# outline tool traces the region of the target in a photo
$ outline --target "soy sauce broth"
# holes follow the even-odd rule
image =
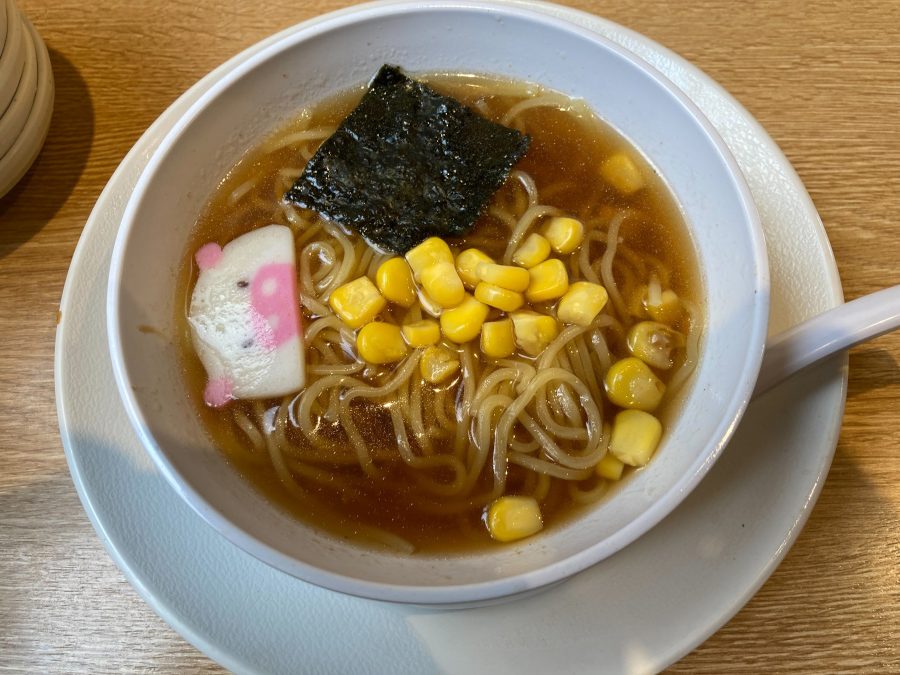
[[[448,517],[425,512],[419,506],[415,478],[401,461],[381,479],[356,484],[352,494],[335,492],[313,481],[302,482],[305,495],[301,502],[280,481],[266,453],[247,453],[246,437],[233,420],[235,407],[252,416],[252,403],[237,400],[218,410],[205,406],[201,397],[207,376],[193,350],[186,315],[197,272],[191,255],[203,244],[213,240],[223,245],[241,234],[270,223],[283,192],[281,171],[298,175],[305,161],[290,147],[268,153],[264,150],[300,130],[334,127],[350,112],[364,91],[359,88],[307,110],[252,149],[223,179],[198,221],[183,262],[177,306],[185,380],[202,424],[236,470],[274,503],[297,518],[339,537],[371,544],[366,527],[380,528],[412,542],[418,554],[444,554],[483,549],[499,545],[491,540],[482,521],[482,509]],[[601,214],[607,219],[626,207],[638,216],[629,218],[619,234],[633,251],[661,259],[671,270],[671,289],[702,308],[699,275],[694,250],[685,224],[669,189],[642,155],[612,128],[597,119],[576,100],[566,110],[536,108],[524,113],[532,146],[515,168],[527,172],[537,185],[541,201],[584,221]],[[498,123],[514,104],[543,92],[534,85],[471,75],[416,76],[440,92],[452,96]],[[639,165],[648,185],[634,196],[623,197],[600,177],[598,168],[608,156],[623,150]],[[495,258],[501,257],[508,240],[508,228],[490,213],[489,205],[469,236],[448,242],[461,250],[473,244]],[[561,483],[555,480],[541,505],[546,530],[581,514],[586,507],[574,504]],[[368,403],[356,419],[361,432],[377,446],[397,446],[389,414]],[[533,480],[521,468],[510,464],[506,494],[533,489]],[[490,205],[514,203],[521,189],[512,178],[496,194]],[[361,469],[353,464],[326,469],[338,477],[359,477]],[[665,426],[677,411],[677,399],[656,413]],[[240,202],[257,206],[235,209],[231,198],[252,180],[252,184]],[[622,340],[610,339],[614,359],[629,355]],[[306,443],[303,433],[288,429],[288,439],[299,445]],[[591,261],[602,254],[603,246],[591,249]],[[615,413],[606,401],[604,419]],[[277,406],[281,401],[266,401],[265,408]],[[312,317],[304,309],[304,326]],[[490,484],[489,476],[482,475],[484,487]],[[335,447],[347,442],[335,436]]]

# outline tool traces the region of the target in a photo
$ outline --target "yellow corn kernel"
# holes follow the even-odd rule
[[[544,228],[543,234],[555,252],[562,254],[572,253],[582,243],[584,236],[584,226],[579,220],[569,217],[552,217]]]
[[[481,350],[487,357],[498,359],[507,357],[513,354],[516,349],[514,328],[512,320],[508,318],[484,323],[482,327],[481,338]]]
[[[474,295],[476,299],[490,306],[504,311],[509,312],[519,309],[524,302],[523,294],[484,282],[480,282],[476,288]]]
[[[633,325],[628,331],[626,341],[629,350],[633,355],[649,365],[664,370],[671,368],[674,364],[673,353],[684,346],[686,341],[683,335],[664,324],[652,321],[643,321]]]
[[[423,269],[420,274],[420,279],[423,289],[428,296],[443,308],[453,307],[459,304],[465,296],[465,289],[452,262],[439,262]]]
[[[557,316],[561,322],[583,326],[589,326],[606,304],[608,299],[607,291],[603,286],[590,282],[580,281],[572,284],[560,301],[557,310]]]
[[[411,271],[407,262],[402,257],[395,257],[387,260],[380,265],[376,273],[376,285],[383,296],[389,301],[406,308],[412,307],[416,300],[416,291]]]
[[[680,300],[676,293],[670,289],[665,289],[661,294],[657,301],[651,304],[649,297],[645,300],[645,306],[648,314],[656,321],[672,325],[682,316],[682,305]]]
[[[569,287],[567,270],[562,261],[554,258],[545,261],[529,269],[530,282],[526,292],[526,298],[531,302],[542,302],[556,299],[564,295]]]
[[[367,324],[360,329],[357,335],[357,350],[360,357],[368,363],[377,364],[393,363],[404,358],[408,351],[407,345],[404,341],[399,327],[389,323],[375,321]]]
[[[519,496],[504,496],[496,500],[489,506],[487,520],[487,527],[492,538],[498,541],[505,542],[513,541],[533,535],[542,529],[543,525],[542,515],[538,503],[533,497]]]
[[[440,339],[440,328],[438,322],[428,319],[427,319],[403,325],[401,328],[402,335],[408,344],[413,347],[422,347],[436,344]]]
[[[624,463],[608,451],[596,466],[596,474],[600,477],[610,480],[620,480],[624,469]]]
[[[415,279],[419,281],[423,270],[439,262],[446,262],[453,263],[453,255],[447,243],[438,237],[430,237],[415,247],[409,250],[404,256],[412,269]]]
[[[623,195],[630,195],[641,189],[644,185],[644,179],[640,170],[628,155],[620,152],[613,155],[602,163],[600,170],[601,176]]]
[[[460,366],[460,363],[455,353],[443,347],[435,346],[429,346],[423,353],[420,362],[420,371],[424,379],[428,382],[434,384],[438,384],[443,382],[456,373]]]
[[[621,407],[652,412],[659,404],[665,392],[665,385],[642,360],[634,357],[628,357],[618,361],[611,366],[604,380],[605,389],[611,402]]]
[[[498,286],[505,289],[517,292],[524,292],[528,287],[530,282],[530,278],[528,270],[518,267],[511,266],[492,263],[480,263],[475,270],[480,281]]]
[[[474,289],[480,281],[477,275],[477,268],[480,263],[494,263],[492,258],[480,250],[475,248],[471,248],[465,250],[458,255],[456,259],[456,269],[465,286],[470,289]]]
[[[464,300],[456,307],[443,311],[440,317],[441,330],[445,337],[454,342],[460,344],[467,342],[478,336],[489,312],[489,307],[467,293]]]
[[[372,281],[367,277],[363,276],[336,288],[329,297],[329,304],[336,314],[349,326],[353,328],[359,328],[375,318],[386,306],[386,301]]]
[[[652,414],[639,410],[626,410],[617,414],[614,421],[608,451],[625,464],[638,467],[646,465],[654,453],[659,443],[662,433],[662,425]]]
[[[531,268],[547,259],[551,250],[550,242],[543,236],[537,233],[531,233],[524,241],[514,253],[511,260],[516,264],[526,268]]]
[[[531,356],[538,356],[558,334],[559,330],[557,321],[551,316],[528,311],[512,312],[510,316],[513,323],[516,345]]]

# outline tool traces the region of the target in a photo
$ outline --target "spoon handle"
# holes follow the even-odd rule
[[[828,311],[770,338],[767,343],[758,380],[753,396],[758,396],[794,373],[832,354],[896,329],[900,327],[900,284],[859,298]]]

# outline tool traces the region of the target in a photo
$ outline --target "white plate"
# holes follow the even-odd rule
[[[37,88],[29,117],[18,136],[6,153],[0,156],[0,197],[6,194],[24,175],[38,156],[48,133],[52,116],[55,93],[53,73],[48,51],[40,36],[27,18],[23,17],[24,28],[28,31],[35,48],[37,59]]]
[[[25,61],[21,76],[14,94],[5,111],[0,114],[0,161],[22,132],[33,110],[37,90],[38,74],[38,46],[34,43],[30,31],[23,30],[24,37],[22,49],[25,56]]]
[[[104,298],[110,253],[124,205],[149,155],[180,114],[229,68],[285,33],[256,45],[201,80],[152,125],[121,164],[95,206],[73,260],[63,296],[56,345],[56,386],[61,432],[73,478],[87,512],[111,556],[145,600],[188,641],[230,669],[241,672],[461,672],[520,673],[557,671],[562,663],[568,672],[648,672],[666,667],[702,642],[748,601],[781,560],[805,523],[828,469],[837,440],[846,386],[846,357],[836,358],[800,375],[753,404],[728,449],[702,483],[673,514],[631,546],[567,582],[534,597],[498,606],[458,611],[420,610],[348,597],[309,585],[271,569],[228,543],[185,506],[155,469],[133,434],[117,397],[105,344]],[[731,97],[697,69],[648,39],[604,20],[569,9],[519,0],[518,4],[573,20],[621,44],[657,66],[698,104],[718,128],[741,164],[755,195],[767,235],[772,276],[771,330],[775,333],[842,302],[841,289],[827,237],[810,199],[786,159],[758,124]]]
[[[20,14],[12,0],[0,0],[0,3],[6,4],[6,39],[0,55],[0,115],[5,111],[16,90],[25,63],[25,52],[23,48],[23,43],[25,36],[25,27]]]

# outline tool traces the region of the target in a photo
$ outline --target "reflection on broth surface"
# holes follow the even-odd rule
[[[484,316],[464,314],[459,325],[476,330],[473,339],[454,338],[450,304],[418,333],[406,330],[396,359],[375,363],[395,334],[380,324],[402,326],[431,320],[428,309],[444,290],[442,278],[429,286],[427,270],[419,276],[411,303],[388,301],[368,328],[356,330],[335,309],[334,293],[365,275],[387,295],[382,282],[393,273],[381,265],[397,255],[374,250],[360,237],[282,199],[313,154],[360,99],[361,89],[311,107],[246,155],[227,175],[200,217],[184,265],[178,305],[186,380],[206,429],[233,466],[266,495],[300,519],[339,536],[407,552],[446,553],[496,545],[563,522],[598,500],[651,456],[658,440],[658,422],[667,425],[695,360],[702,319],[699,276],[688,232],[664,183],[635,149],[578,102],[532,85],[477,76],[431,75],[419,79],[494,121],[529,134],[531,145],[468,235],[447,240],[467,296]],[[290,226],[294,238],[305,347],[305,385],[301,392],[267,400],[235,400],[215,409],[202,402],[206,374],[192,347],[187,314],[198,273],[193,256],[207,241],[224,245],[242,234],[273,223]],[[473,248],[504,266],[531,270],[518,291],[519,277],[504,267],[489,284],[487,267],[468,267],[461,253]],[[561,270],[566,287],[556,294],[548,275]],[[373,336],[374,347],[365,347],[360,331]],[[422,288],[433,289],[434,298],[422,297]]]

